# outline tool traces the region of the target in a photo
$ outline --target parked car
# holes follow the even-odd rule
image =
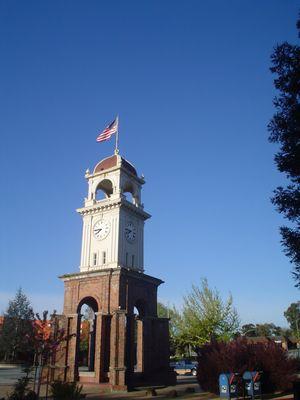
[[[193,361],[185,360],[181,360],[179,361],[170,363],[170,366],[173,368],[177,375],[185,375],[189,374],[195,376],[197,375],[197,367],[198,363]]]

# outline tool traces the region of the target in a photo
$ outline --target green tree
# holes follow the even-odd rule
[[[159,318],[169,318],[169,307],[160,302],[158,302],[157,305],[157,314]]]
[[[241,327],[241,334],[244,336],[253,337],[257,336],[257,333],[255,324],[249,323],[251,324],[246,324]]]
[[[282,332],[282,329],[279,327],[272,323],[266,323],[262,324],[256,324],[256,328],[257,336],[262,336],[266,337],[275,336],[280,336]]]
[[[290,326],[293,335],[294,335],[298,338],[300,338],[300,303],[298,302],[296,303],[292,303],[284,313],[284,315]]]
[[[6,312],[4,315],[4,320],[0,338],[0,345],[1,353],[4,354],[5,359],[14,361],[19,357],[27,357],[33,354],[33,341],[34,333],[33,329],[34,313],[29,300],[20,288],[17,292],[14,299],[9,301],[9,304]]]
[[[270,142],[279,143],[279,150],[275,156],[275,162],[279,171],[285,173],[290,183],[285,187],[280,186],[274,191],[274,195],[272,201],[278,211],[287,219],[291,222],[290,226],[283,226],[280,228],[281,240],[285,253],[294,265],[294,270],[293,274],[296,282],[295,286],[300,287],[300,45],[291,45],[286,42],[276,46],[271,57],[272,64],[271,71],[276,77],[274,81],[275,88],[279,91],[279,95],[273,101],[276,111],[268,126]],[[300,21],[298,21],[299,37],[300,35]]]
[[[206,279],[202,279],[200,287],[193,285],[191,291],[184,299],[183,311],[179,327],[179,337],[181,340],[181,345],[191,346],[195,348],[208,342],[212,339],[221,340],[230,340],[237,333],[240,324],[238,315],[236,310],[233,306],[233,302],[231,294],[226,301],[223,301],[218,290],[209,288],[208,283]]]
[[[241,330],[241,334],[244,336],[252,337],[263,336],[265,337],[278,336],[284,335],[286,333],[284,329],[272,323],[265,323],[261,324],[247,324],[242,326]]]

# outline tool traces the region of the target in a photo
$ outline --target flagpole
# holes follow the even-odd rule
[[[115,154],[119,154],[119,147],[118,149],[119,143],[119,116],[117,116],[117,126],[116,137],[115,150]]]

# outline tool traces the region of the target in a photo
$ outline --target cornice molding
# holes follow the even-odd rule
[[[60,279],[64,281],[78,280],[79,279],[86,278],[90,277],[91,278],[99,276],[104,276],[109,274],[113,274],[118,271],[120,271],[120,268],[115,268],[113,269],[106,269],[90,271],[84,271],[82,272],[65,274],[58,277]]]
[[[65,274],[59,277],[62,281],[67,282],[65,281],[79,280],[86,278],[94,278],[99,276],[103,276],[111,274],[112,275],[118,275],[133,278],[139,280],[143,280],[158,286],[165,282],[158,278],[153,277],[144,273],[131,270],[126,268],[121,267],[119,268],[109,269],[105,269],[94,271],[88,271],[75,273]]]
[[[95,214],[101,212],[123,207],[128,209],[132,212],[140,216],[145,220],[151,217],[151,215],[144,211],[141,207],[137,207],[133,204],[121,197],[117,198],[118,199],[101,200],[90,206],[83,207],[76,210],[80,215],[85,215],[89,214],[90,215]]]

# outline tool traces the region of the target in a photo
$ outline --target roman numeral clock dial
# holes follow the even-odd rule
[[[133,223],[129,221],[125,227],[125,235],[126,239],[130,242],[133,242],[135,240],[136,236],[136,229]]]
[[[109,222],[103,220],[99,220],[94,224],[93,231],[94,237],[99,240],[102,240],[108,236],[110,230],[110,226]]]

